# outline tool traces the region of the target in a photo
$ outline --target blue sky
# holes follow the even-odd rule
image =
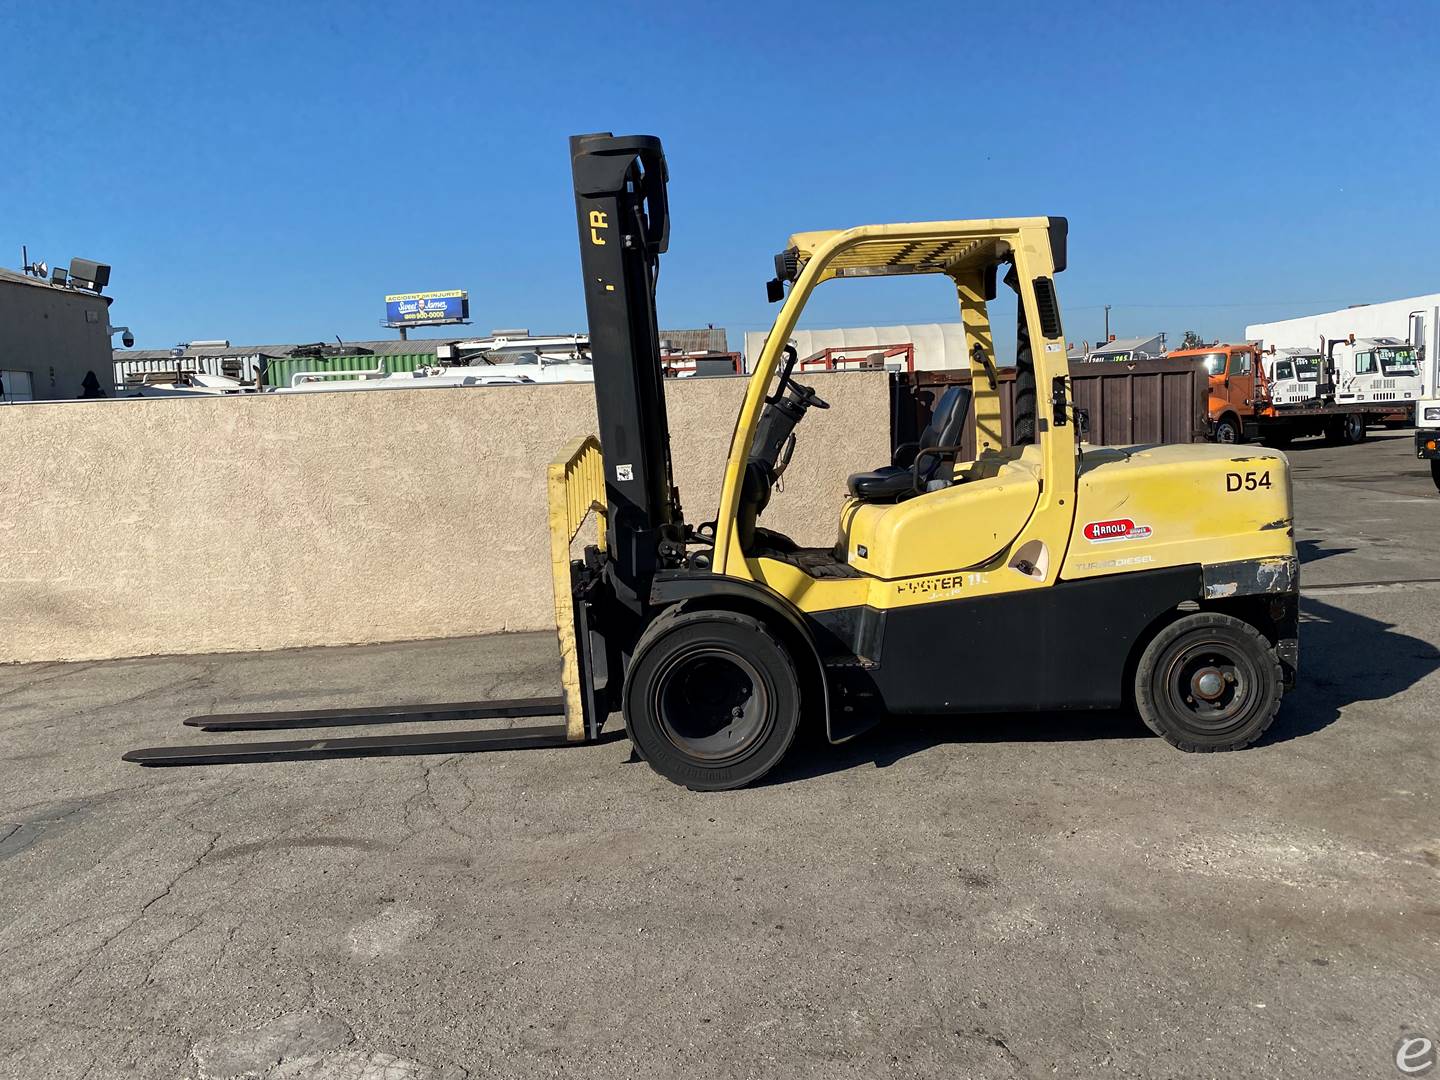
[[[112,263],[113,321],[132,325],[142,348],[222,336],[238,343],[377,337],[386,292],[468,288],[476,332],[504,325],[563,332],[584,327],[565,138],[591,129],[660,134],[670,159],[673,232],[661,279],[660,320],[667,327],[725,325],[736,348],[744,331],[769,325],[763,282],[790,231],[893,220],[1061,213],[1072,221],[1070,269],[1060,281],[1068,337],[1098,340],[1108,302],[1113,332],[1238,337],[1247,323],[1440,289],[1434,7],[1421,4],[907,4],[373,4],[237,3],[113,5],[0,1],[0,56],[9,89],[0,118],[0,265],[19,266],[21,244],[54,265],[78,254]],[[943,278],[821,289],[806,324],[815,326],[955,319]]]

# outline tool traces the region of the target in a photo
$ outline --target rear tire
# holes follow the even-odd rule
[[[1202,612],[1186,615],[1163,628],[1147,645],[1136,668],[1134,694],[1138,714],[1149,728],[1172,745],[1187,752],[1215,752],[1241,749],[1256,741],[1268,729],[1278,710],[1282,693],[1282,671],[1269,641],[1247,622],[1220,613]]]
[[[1325,431],[1328,442],[1339,445],[1351,445],[1361,442],[1366,438],[1367,430],[1363,414],[1347,414],[1327,422]]]
[[[638,753],[663,777],[695,791],[729,790],[754,783],[779,763],[793,742],[801,723],[801,695],[796,668],[784,645],[761,622],[745,614],[724,611],[700,611],[678,615],[657,626],[655,636],[641,645],[626,677],[624,712],[628,733]]]
[[[1438,492],[1440,490],[1440,459],[1430,459],[1430,465],[1432,480]]]

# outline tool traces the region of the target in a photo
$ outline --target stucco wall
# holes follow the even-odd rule
[[[0,661],[83,659],[387,641],[553,626],[543,499],[545,467],[567,442],[594,429],[593,387],[578,384],[215,398],[104,400],[0,407],[0,615]],[[814,545],[832,542],[846,474],[884,462],[889,442],[888,381],[883,373],[845,373],[807,378],[835,407],[809,414],[783,492],[777,493],[763,522]],[[673,456],[688,521],[713,517],[723,461],[745,384],[743,378],[667,382]]]

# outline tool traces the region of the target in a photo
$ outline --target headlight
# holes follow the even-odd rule
[[[1440,421],[1440,406],[1426,406],[1423,411],[1425,421]]]

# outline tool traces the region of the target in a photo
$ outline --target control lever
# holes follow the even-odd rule
[[[976,343],[972,350],[972,360],[981,362],[985,370],[992,390],[996,389],[998,377],[993,360],[980,344]]]

